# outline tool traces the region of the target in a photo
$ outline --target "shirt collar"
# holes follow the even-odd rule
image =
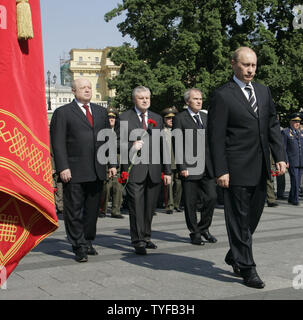
[[[252,86],[251,82],[250,82],[247,84],[238,79],[234,74],[233,79],[237,84],[238,84],[241,89],[243,89],[247,86],[245,85],[249,85],[251,88]]]
[[[135,110],[138,116],[140,116],[142,112],[138,110],[136,106],[135,105]],[[145,113],[146,117],[148,117],[148,110],[146,110]]]
[[[189,106],[187,109],[190,114],[192,117],[196,115],[198,115],[200,119],[200,113],[198,110],[198,113],[194,113]]]
[[[80,102],[75,98],[75,100],[79,107],[84,107],[82,106],[86,105],[90,107],[90,103],[88,103],[84,104]]]

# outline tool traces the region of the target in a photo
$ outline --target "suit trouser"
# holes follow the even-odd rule
[[[290,181],[291,185],[289,195],[288,201],[294,204],[297,204],[299,201],[299,196],[301,180],[301,177],[303,173],[303,168],[301,167],[289,167],[288,171],[290,176]]]
[[[256,266],[253,258],[252,245],[252,236],[257,227],[259,221],[264,208],[266,196],[266,179],[261,179],[260,183],[256,186],[249,187],[245,186],[231,186],[224,190],[224,209],[226,225],[230,247],[225,259],[226,263],[236,265],[241,269],[250,269]]]
[[[189,229],[191,238],[201,238],[201,232],[207,231],[211,224],[214,210],[216,203],[217,197],[215,180],[211,179],[204,175],[203,178],[198,180],[182,180],[182,187],[184,198],[184,207],[186,223],[188,229]],[[203,204],[201,212],[201,217],[199,223],[197,220],[197,204],[199,196],[199,192],[203,191]]]
[[[96,227],[100,206],[100,201],[103,185],[103,181],[97,180],[93,182],[77,183],[71,183],[63,184],[64,210],[64,220],[67,237],[72,245],[74,250],[86,246],[88,241],[94,240],[96,235]]]
[[[156,208],[158,198],[161,186],[161,183],[153,183],[148,175],[146,180],[141,183],[127,182],[126,188],[128,203],[129,210],[130,230],[131,241],[134,246],[140,242],[146,242],[150,240],[151,236],[151,228],[153,215]]]

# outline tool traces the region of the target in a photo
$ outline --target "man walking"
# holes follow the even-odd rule
[[[241,47],[234,52],[231,63],[234,73],[233,79],[215,91],[211,99],[208,115],[208,124],[209,144],[214,166],[214,170],[218,185],[224,188],[224,208],[226,224],[229,239],[230,247],[225,259],[226,263],[232,266],[235,273],[243,277],[245,285],[256,288],[264,288],[265,284],[260,278],[257,273],[252,250],[252,236],[257,226],[264,207],[266,195],[266,180],[271,174],[270,170],[271,166],[269,152],[271,151],[279,174],[284,174],[286,168],[279,122],[277,119],[276,112],[269,88],[257,83],[252,83],[257,67],[257,57],[254,51],[247,47]]]
[[[186,223],[190,233],[191,243],[195,245],[203,245],[204,243],[201,236],[210,243],[214,243],[218,241],[209,231],[217,198],[215,180],[213,177],[213,171],[212,164],[209,152],[207,138],[205,138],[205,171],[198,174],[190,174],[189,168],[195,166],[189,164],[185,161],[186,157],[185,139],[183,140],[183,156],[184,162],[177,165],[182,184],[182,188],[184,197],[184,206]],[[202,93],[198,88],[193,88],[186,91],[184,95],[185,102],[189,108],[178,114],[173,118],[173,130],[178,129],[182,130],[183,138],[185,137],[185,130],[193,130],[193,153],[197,154],[198,129],[207,129],[207,115],[201,111],[202,105]],[[198,199],[202,196],[203,203],[201,209],[201,217],[199,223],[197,220],[197,207]],[[177,151],[178,146],[176,143],[173,148]]]

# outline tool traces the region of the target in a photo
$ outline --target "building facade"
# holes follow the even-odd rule
[[[72,80],[82,77],[88,78],[92,84],[92,102],[107,107],[107,104],[110,99],[115,96],[115,90],[110,90],[107,84],[107,80],[113,78],[119,73],[120,67],[115,65],[107,56],[111,48],[108,47],[104,49],[72,49],[70,52],[70,61],[69,68]]]

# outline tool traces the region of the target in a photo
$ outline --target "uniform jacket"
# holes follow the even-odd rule
[[[284,145],[285,154],[286,158],[286,162],[288,162],[290,167],[303,167],[303,130],[298,130],[298,133],[296,134],[295,130],[291,128],[285,128],[282,132],[282,134]]]

